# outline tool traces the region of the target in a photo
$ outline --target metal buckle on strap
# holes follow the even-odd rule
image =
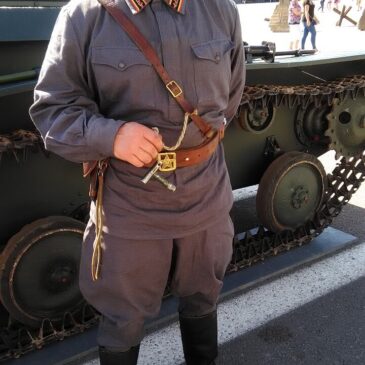
[[[194,109],[193,112],[190,113],[189,116],[192,117],[192,115],[198,115],[198,110],[196,109]]]
[[[173,80],[166,84],[166,87],[173,97],[176,98],[182,94],[183,92],[181,88],[177,83],[177,82]]]
[[[162,172],[174,171],[175,170],[177,166],[176,161],[176,153],[174,152],[161,152],[163,153],[159,153],[157,157],[157,161],[160,165],[159,170]]]

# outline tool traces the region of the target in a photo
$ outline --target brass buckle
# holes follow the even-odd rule
[[[164,153],[159,153],[157,157],[157,162],[161,165],[158,169],[162,172],[174,171],[176,168],[176,153],[174,152],[162,152]]]
[[[173,97],[176,98],[181,95],[183,91],[182,90],[180,86],[178,85],[176,81],[173,80],[166,84],[166,87]]]

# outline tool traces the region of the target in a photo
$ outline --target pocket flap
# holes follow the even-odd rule
[[[92,48],[92,55],[91,59],[92,63],[97,64],[107,65],[122,71],[127,69],[131,66],[136,65],[144,65],[151,66],[150,62],[146,59],[144,55],[136,48],[115,48],[97,47]]]
[[[231,40],[227,39],[221,40],[213,40],[206,42],[195,44],[191,46],[195,54],[198,58],[210,60],[218,63],[220,61],[224,54],[233,49],[234,44]]]

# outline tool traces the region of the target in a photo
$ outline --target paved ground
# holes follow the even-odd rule
[[[218,364],[277,365],[291,364],[306,365],[360,365],[365,363],[365,297],[364,293],[365,277],[364,276],[317,299],[271,321],[262,326],[247,333],[224,345],[222,349]]]

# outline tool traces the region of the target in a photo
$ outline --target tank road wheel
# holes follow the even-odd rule
[[[293,230],[304,224],[308,220],[312,219],[320,206],[325,192],[327,181],[325,171],[321,163],[315,156],[308,154],[294,151],[285,153],[273,161],[265,172],[260,182],[256,198],[257,214],[262,224],[270,230],[274,232],[279,232],[285,230]]]
[[[3,304],[13,318],[25,324],[38,327],[43,319],[47,318],[57,321],[62,320],[65,311],[73,312],[78,310],[84,302],[78,286],[78,274],[82,240],[85,224],[72,218],[61,216],[51,216],[34,222],[25,226],[9,240],[1,256],[0,282],[1,286],[0,293]]]
[[[275,110],[271,102],[264,106],[257,106],[253,109],[247,108],[243,109],[238,118],[240,126],[244,129],[250,132],[255,134],[259,134],[265,132],[271,125],[274,119]]]

